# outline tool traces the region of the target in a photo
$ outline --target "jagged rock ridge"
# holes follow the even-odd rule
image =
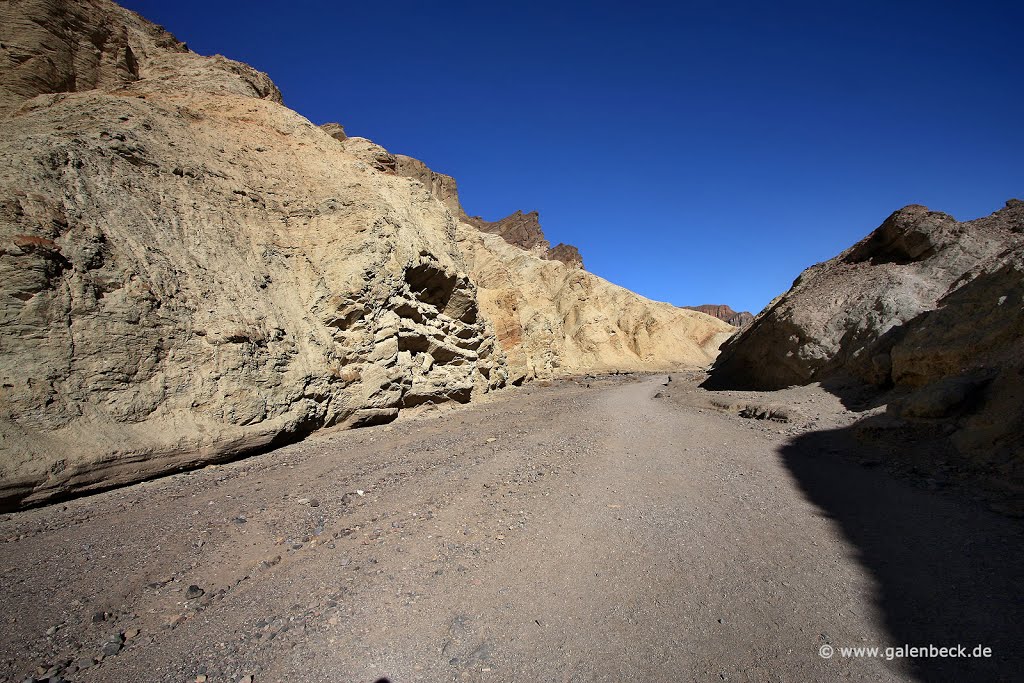
[[[354,153],[360,154],[377,169],[415,179],[428,188],[432,195],[443,203],[459,221],[467,223],[481,231],[501,236],[508,243],[534,253],[542,258],[559,261],[574,267],[584,269],[582,256],[575,246],[561,243],[552,248],[544,234],[536,211],[525,213],[519,211],[496,221],[488,221],[479,216],[468,216],[461,204],[457,182],[453,177],[433,171],[423,161],[401,154],[392,154],[382,147],[363,138],[354,138],[347,148]],[[344,130],[338,123],[323,124],[322,128],[341,141],[347,140]]]
[[[370,424],[394,419],[399,410],[429,402],[464,401],[512,381],[588,369],[657,369],[710,362],[726,326],[699,313],[668,310],[580,270],[504,243],[461,220],[454,182],[338,128],[321,129],[280,104],[281,95],[265,75],[229,59],[195,55],[163,30],[106,0],[36,1],[1,4],[0,150],[12,162],[0,168],[0,505],[6,508],[133,481],[281,444],[324,426]]]
[[[561,243],[553,248],[545,237],[540,224],[539,213],[535,211],[527,213],[517,212],[496,221],[487,221],[478,216],[466,217],[464,220],[483,232],[499,235],[508,243],[526,250],[533,251],[541,257],[562,262],[579,268],[584,268],[582,257],[576,247]]]
[[[748,311],[737,312],[727,305],[713,304],[707,304],[695,306],[685,306],[685,308],[702,312],[715,317],[726,322],[735,327],[743,328],[753,321],[754,316]]]
[[[486,221],[479,217],[469,217],[467,221],[481,231],[499,235],[508,243],[528,250],[539,249],[543,253],[550,248],[550,244],[545,238],[539,222],[539,213],[535,211],[524,214],[521,210],[516,212],[504,218],[492,222]]]

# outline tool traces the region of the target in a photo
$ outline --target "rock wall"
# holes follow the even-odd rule
[[[679,362],[709,362],[719,321],[645,300],[557,261],[545,260],[463,223],[454,180],[334,126],[318,127],[280,104],[280,94],[265,75],[235,61],[197,56],[161,29],[105,0],[0,2],[0,155],[13,162],[0,166],[0,510],[99,489],[272,447],[324,426],[373,424],[394,419],[399,410],[429,402],[464,401],[514,380],[575,370],[652,369]],[[503,345],[518,359],[508,364]]]
[[[246,84],[264,81],[247,67],[182,53],[174,41],[163,61],[158,30],[140,30],[138,17],[105,2],[97,14],[67,13],[63,3],[17,3],[47,13],[30,21],[65,35],[95,27],[128,37],[139,64],[137,80],[113,82],[113,88],[41,95],[15,103],[9,91],[0,147],[4,158],[18,160],[0,169],[0,493],[5,508],[83,489],[100,488],[273,445],[329,425],[393,420],[399,409],[429,401],[462,400],[505,383],[504,359],[486,322],[478,314],[476,292],[456,243],[456,221],[420,186],[381,172],[301,117]],[[167,88],[167,81],[199,85],[194,88]],[[206,87],[236,77],[233,87]]]
[[[517,384],[530,379],[619,370],[652,371],[709,365],[722,342],[735,331],[732,326],[705,314],[651,301],[584,271],[581,257],[574,246],[560,244],[551,249],[540,227],[538,214],[518,212],[501,221],[488,222],[476,217],[467,217],[460,203],[454,178],[435,173],[415,159],[394,155],[397,173],[411,178],[443,203],[458,221],[458,237],[472,281],[478,286],[481,312],[494,325],[496,339],[507,360],[510,381]],[[360,143],[359,152],[370,164],[389,153],[376,145]]]

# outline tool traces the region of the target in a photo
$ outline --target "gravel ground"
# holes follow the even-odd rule
[[[598,378],[509,390],[482,404],[424,411],[387,426],[325,433],[268,454],[0,518],[0,604],[3,620],[0,681],[49,680],[90,681],[379,681],[617,681],[1014,680],[1024,668],[1021,654],[1022,524],[949,492],[929,490],[873,466],[873,456],[839,457],[857,445],[840,441],[850,417],[822,396],[801,396],[806,425],[740,418],[694,387],[692,378],[679,374],[667,388],[664,376]],[[820,657],[820,647],[905,645],[991,646],[994,657],[973,659]]]

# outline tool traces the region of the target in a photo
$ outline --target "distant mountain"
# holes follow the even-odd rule
[[[682,307],[687,309],[702,312],[724,321],[736,327],[743,328],[750,324],[753,321],[754,317],[749,311],[737,312],[727,305],[707,304],[696,306],[688,306]]]

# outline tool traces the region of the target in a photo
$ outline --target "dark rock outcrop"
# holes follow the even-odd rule
[[[583,260],[581,255],[575,246],[560,243],[549,249],[546,254],[546,258],[563,262],[568,265],[582,269],[584,268]]]
[[[544,234],[539,221],[539,213],[535,211],[527,213],[519,211],[497,221],[488,221],[479,216],[468,216],[461,205],[456,181],[453,177],[433,171],[420,160],[403,155],[388,155],[392,159],[388,168],[398,175],[414,179],[422,183],[431,195],[443,203],[460,222],[468,224],[483,232],[498,235],[508,243],[534,253],[541,258],[558,261],[580,269],[584,268],[582,256],[575,246],[561,243],[552,248]],[[375,157],[375,167],[381,168],[379,152]]]
[[[508,243],[521,248],[531,250],[536,248],[545,254],[550,247],[550,243],[546,240],[539,221],[539,213],[535,211],[527,213],[518,211],[497,221],[487,221],[479,217],[470,217],[466,220],[483,232],[499,235]]]
[[[106,0],[22,0],[0,3],[0,116],[8,114],[21,103],[43,94],[83,92],[99,88],[110,90],[129,86],[146,78],[146,90],[173,93],[184,90],[262,98],[281,103],[281,94],[268,76],[244,64],[220,56],[204,57],[191,52],[167,31]]]
[[[688,306],[682,307],[689,309],[705,313],[724,321],[735,327],[742,328],[746,327],[755,317],[747,311],[737,312],[727,305],[705,304],[706,305]]]
[[[887,386],[900,378],[893,371],[891,349],[904,338],[917,317],[939,307],[941,302],[972,280],[980,270],[998,269],[1023,248],[1024,205],[1011,200],[1003,210],[984,218],[962,223],[949,216],[914,204],[896,212],[866,238],[829,261],[808,268],[797,279],[791,289],[771,302],[745,331],[725,344],[712,372],[712,384],[751,389],[774,389],[846,375],[877,386]]]
[[[432,196],[442,202],[453,214],[458,220],[465,220],[465,213],[460,203],[457,182],[453,177],[432,171],[424,162],[405,155],[395,154],[395,171],[398,175],[414,179],[422,183]]]
[[[580,269],[584,268],[582,256],[575,246],[562,243],[552,247],[544,234],[539,221],[539,213],[535,211],[527,213],[519,211],[497,221],[487,221],[478,216],[464,218],[464,220],[483,232],[500,235],[509,244],[534,252],[543,259],[555,260]]]
[[[951,444],[973,472],[1024,491],[1024,202],[1009,200],[1003,210],[967,223],[914,204],[894,213],[870,235],[835,258],[805,270],[790,290],[773,301],[748,328],[725,343],[704,387],[715,389],[774,389],[818,381],[840,393],[875,391],[874,405],[886,405],[885,415],[863,420],[860,431],[881,433],[888,442],[903,432],[917,434],[910,439],[936,439],[935,449]]]

